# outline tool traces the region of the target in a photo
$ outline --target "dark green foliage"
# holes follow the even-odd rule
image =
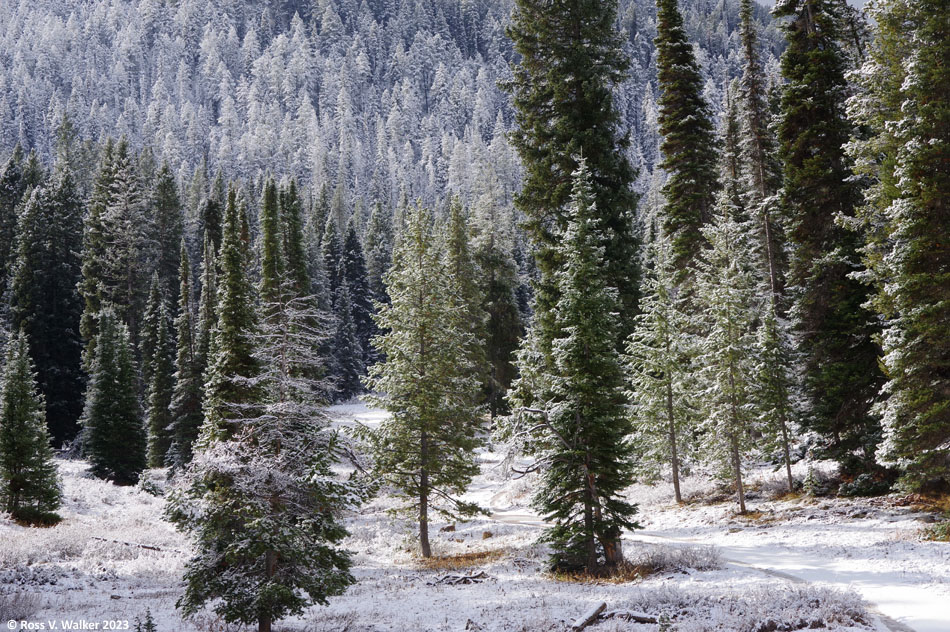
[[[39,387],[46,400],[46,417],[50,433],[56,445],[72,439],[78,431],[77,422],[82,410],[83,380],[81,362],[82,347],[79,329],[82,304],[77,288],[81,273],[78,257],[82,231],[82,206],[69,168],[57,168],[51,182],[34,190],[21,212],[17,229],[16,259],[11,277],[11,319],[14,327],[22,330],[30,340],[30,352],[36,370]]]
[[[343,247],[343,278],[348,288],[352,307],[352,316],[358,342],[362,350],[362,359],[364,367],[375,361],[377,355],[371,341],[377,330],[373,317],[375,310],[373,306],[374,297],[370,289],[362,245],[357,234],[354,222],[350,221]]]
[[[621,50],[619,34],[615,31],[617,0],[582,0],[552,3],[547,0],[517,0],[508,33],[521,60],[508,87],[512,93],[518,127],[511,138],[525,165],[524,185],[515,202],[526,217],[525,227],[533,243],[540,277],[536,289],[536,307],[542,346],[547,355],[551,341],[558,336],[553,311],[558,300],[556,275],[566,263],[559,257],[558,240],[569,219],[565,211],[572,190],[572,176],[582,156],[588,163],[596,211],[597,233],[605,249],[604,264],[608,272],[607,283],[618,290],[620,311],[629,315],[636,312],[638,287],[637,270],[638,241],[632,226],[638,200],[630,187],[635,175],[624,151],[628,141],[620,126],[620,118],[612,98],[612,90],[622,79],[630,64]],[[631,326],[629,320],[616,329],[618,349]]]
[[[950,271],[950,250],[946,239],[950,218],[950,77],[947,67],[950,45],[947,35],[950,6],[936,0],[894,0],[874,8],[876,36],[859,79],[864,91],[854,113],[857,120],[871,128],[871,136],[859,149],[859,171],[874,178],[858,226],[871,236],[863,254],[876,290],[872,304],[887,322],[883,337],[883,367],[888,381],[883,390],[887,398],[879,407],[886,435],[877,456],[880,462],[901,467],[906,488],[944,492],[950,489]]]
[[[564,570],[584,570],[594,574],[622,563],[621,531],[634,528],[636,507],[625,500],[621,493],[633,480],[632,447],[627,438],[633,429],[627,417],[623,370],[615,344],[618,304],[605,267],[590,176],[583,161],[576,172],[568,225],[558,244],[566,266],[557,276],[560,293],[556,314],[561,335],[553,342],[554,373],[550,376],[552,399],[544,404],[543,423],[549,431],[549,444],[534,505],[552,525],[545,537],[554,547],[553,567]]]
[[[208,439],[229,438],[236,432],[241,419],[254,415],[254,404],[260,400],[259,388],[251,382],[260,372],[259,362],[254,356],[254,339],[258,324],[254,287],[248,277],[247,248],[241,236],[241,219],[233,195],[229,195],[220,252],[217,261],[220,272],[217,287],[216,321],[209,355],[204,402],[205,423],[208,429]]]
[[[138,378],[128,328],[111,308],[105,307],[98,316],[99,330],[96,345],[96,354],[86,396],[86,406],[83,414],[84,444],[93,474],[122,486],[136,483],[147,464],[147,437],[138,395]]]
[[[178,280],[180,253],[180,243],[183,236],[183,215],[175,177],[167,163],[163,163],[157,175],[157,179],[152,196],[152,210],[154,217],[154,226],[157,249],[155,268],[158,274],[161,286],[170,304],[175,305],[178,301]]]
[[[149,431],[148,452],[148,459],[150,467],[162,467],[165,463],[173,439],[174,419],[171,407],[175,382],[175,344],[167,304],[160,297],[157,313],[156,345],[151,359],[150,376],[146,384],[147,423]]]
[[[851,276],[858,263],[859,236],[841,226],[841,220],[853,217],[859,191],[849,176],[851,172],[843,148],[852,130],[844,118],[845,83],[842,51],[838,45],[837,0],[784,0],[776,5],[774,15],[790,18],[783,24],[789,44],[782,58],[782,73],[786,81],[781,100],[782,114],[779,129],[780,153],[784,166],[782,200],[792,253],[788,278],[794,303],[792,313],[804,361],[804,384],[809,405],[802,423],[821,437],[820,453],[838,461],[847,473],[874,468],[874,453],[881,434],[880,425],[869,409],[883,382],[877,364],[878,349],[871,339],[877,328],[863,307],[869,290]]]
[[[478,470],[474,450],[478,445],[478,408],[475,403],[479,387],[469,355],[474,339],[466,324],[454,281],[433,233],[431,212],[420,207],[408,211],[405,231],[396,247],[392,269],[386,276],[387,291],[392,301],[375,317],[382,332],[374,341],[386,359],[372,367],[368,386],[380,395],[371,399],[393,415],[376,431],[364,433],[371,446],[376,471],[407,500],[403,510],[417,518],[422,556],[432,555],[427,532],[431,513],[452,517],[472,516],[479,508],[458,500]]]
[[[368,284],[373,300],[381,302],[388,302],[388,296],[385,289],[384,277],[391,265],[392,259],[393,240],[392,211],[383,207],[378,201],[373,207],[366,230],[364,245]]]
[[[345,401],[357,395],[363,391],[362,381],[366,367],[363,361],[364,352],[359,340],[358,329],[353,317],[354,310],[348,285],[344,283],[338,287],[333,300],[333,313],[336,319],[333,336],[329,340],[330,345],[329,374],[333,382],[333,388],[336,400]]]
[[[45,524],[59,520],[53,513],[59,506],[61,498],[58,475],[47,431],[43,396],[38,391],[29,352],[26,334],[22,332],[13,336],[7,345],[2,376],[0,380],[0,508],[17,520]]]
[[[172,445],[169,451],[169,463],[174,467],[179,467],[191,461],[193,443],[197,439],[203,418],[201,403],[202,398],[203,370],[198,361],[192,300],[192,274],[185,241],[181,240],[180,281],[178,313],[175,324],[177,335],[177,352],[175,358],[174,388],[170,408],[173,429]]]
[[[292,179],[287,185],[281,188],[279,200],[280,204],[280,215],[283,231],[283,250],[286,270],[292,282],[294,292],[299,296],[311,295],[311,282],[308,270],[308,258],[304,238],[304,228],[302,216],[301,201],[296,182]]]
[[[23,175],[23,153],[21,148],[18,144],[9,158],[0,171],[0,296],[4,296],[9,282],[10,267],[15,259],[16,249],[16,242],[17,208],[25,191],[25,183]]]
[[[708,105],[702,96],[703,80],[692,46],[687,37],[677,0],[657,0],[657,34],[656,41],[660,112],[658,120],[662,137],[661,150],[664,157],[661,167],[670,174],[662,190],[666,201],[663,211],[663,228],[671,240],[675,267],[681,272],[679,279],[685,279],[685,271],[698,259],[703,243],[701,229],[712,217],[717,187],[717,162],[716,141]]]
[[[198,310],[198,318],[195,336],[194,364],[195,368],[195,375],[201,384],[203,395],[206,375],[210,360],[211,346],[214,330],[217,320],[217,289],[218,285],[217,270],[213,246],[210,240],[206,238],[204,242],[203,254],[201,266],[201,291]]]

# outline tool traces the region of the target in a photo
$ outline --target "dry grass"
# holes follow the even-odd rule
[[[561,582],[596,585],[611,584],[621,584],[638,582],[655,572],[653,568],[647,565],[626,562],[618,567],[602,573],[591,573],[584,571],[556,571],[549,574],[553,580]]]
[[[468,569],[490,563],[499,559],[509,552],[505,549],[493,549],[495,550],[478,551],[446,556],[435,556],[418,560],[419,567],[426,570],[451,571]]]

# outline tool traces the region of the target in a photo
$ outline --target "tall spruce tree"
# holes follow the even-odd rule
[[[53,512],[59,507],[61,499],[60,483],[46,427],[44,400],[38,390],[28,347],[27,336],[22,331],[13,336],[7,345],[0,385],[0,507],[16,520],[29,523],[49,524],[59,520]]]
[[[135,484],[147,464],[147,435],[138,394],[138,377],[128,328],[108,305],[97,316],[98,331],[95,357],[89,381],[83,418],[84,446],[94,475],[114,482],[119,485]]]
[[[631,388],[629,393],[633,426],[633,441],[637,456],[637,470],[640,476],[649,480],[658,477],[661,468],[669,465],[676,503],[682,502],[680,476],[683,466],[697,461],[698,451],[695,439],[698,420],[698,404],[694,392],[693,369],[693,329],[685,295],[675,283],[676,272],[669,239],[661,233],[649,249],[651,267],[644,277],[643,296],[634,331],[628,341],[627,354]]]
[[[326,387],[308,376],[318,373],[323,359],[313,351],[322,333],[310,327],[316,316],[307,300],[296,296],[293,277],[286,275],[282,249],[276,185],[270,180],[265,186],[261,220],[262,239],[261,274],[262,319],[259,324],[247,314],[234,313],[239,295],[247,298],[247,286],[234,275],[232,266],[242,269],[235,248],[239,241],[233,204],[229,205],[221,248],[222,275],[218,353],[232,353],[236,357],[228,363],[218,354],[212,375],[231,369],[232,385],[253,381],[254,406],[250,408],[247,393],[219,389],[211,393],[223,408],[227,403],[220,397],[240,395],[241,399],[226,402],[241,414],[241,423],[223,433],[210,415],[200,450],[170,499],[169,517],[196,540],[198,551],[185,572],[186,590],[178,605],[188,615],[213,601],[215,611],[228,622],[257,623],[259,632],[269,632],[275,620],[300,613],[315,603],[326,604],[329,596],[340,594],[353,580],[349,555],[337,547],[346,534],[336,515],[358,496],[354,484],[341,482],[330,471],[335,458],[335,441],[319,399]],[[242,357],[247,348],[245,340],[253,344],[251,357]],[[225,327],[234,327],[224,339]]]
[[[152,208],[157,249],[155,267],[163,290],[166,294],[170,305],[176,305],[178,301],[179,280],[180,242],[183,237],[183,214],[178,189],[174,175],[167,163],[163,163],[157,175],[155,186],[152,196]]]
[[[16,248],[17,209],[25,192],[25,183],[23,175],[23,151],[18,143],[0,171],[0,297],[5,296],[9,282],[10,268],[15,260]]]
[[[485,365],[485,328],[486,314],[482,306],[482,296],[479,282],[481,274],[476,265],[472,252],[470,241],[470,219],[460,200],[456,197],[450,203],[449,214],[444,230],[446,264],[454,284],[457,298],[461,303],[467,329],[472,336],[471,361],[485,389],[488,374]]]
[[[375,202],[367,225],[364,243],[368,284],[373,300],[380,302],[389,302],[385,289],[384,277],[391,265],[394,241],[391,209],[385,208],[381,202]]]
[[[304,296],[312,294],[311,281],[308,269],[308,258],[304,235],[304,226],[302,214],[302,203],[295,180],[291,180],[288,184],[282,187],[280,193],[280,213],[283,229],[283,248],[287,272],[293,283],[294,292],[299,296]]]
[[[525,166],[523,188],[515,202],[525,215],[525,228],[533,242],[540,277],[536,289],[536,313],[544,355],[549,355],[551,341],[557,337],[554,310],[558,300],[556,275],[566,263],[558,255],[557,241],[569,219],[565,209],[572,192],[572,177],[581,155],[587,160],[597,215],[597,233],[605,249],[604,264],[608,272],[608,285],[618,290],[621,311],[635,314],[638,294],[637,262],[638,240],[632,226],[638,200],[631,187],[636,174],[626,157],[627,136],[620,128],[620,114],[613,102],[612,90],[623,78],[629,66],[616,31],[617,0],[585,0],[552,3],[547,0],[516,0],[513,18],[507,32],[520,59],[508,88],[513,94],[517,126],[511,138]],[[630,331],[623,323],[616,329],[618,349]]]
[[[616,346],[618,301],[606,268],[594,192],[586,163],[582,160],[574,175],[574,189],[568,210],[569,222],[559,241],[560,255],[567,264],[558,274],[559,296],[556,313],[559,336],[553,341],[554,371],[550,377],[552,397],[537,414],[548,433],[547,447],[540,461],[544,464],[534,501],[536,507],[552,526],[544,537],[553,545],[552,567],[564,570],[582,570],[595,575],[615,568],[624,561],[621,543],[622,530],[638,527],[632,518],[638,510],[621,495],[633,479],[632,449],[622,366]]]
[[[175,362],[174,387],[170,407],[173,430],[168,462],[173,468],[178,468],[190,462],[193,453],[192,447],[198,436],[203,417],[201,404],[202,396],[202,369],[198,362],[196,337],[192,300],[192,273],[185,240],[181,240],[179,299],[178,312],[175,324],[177,339]]]
[[[241,219],[234,195],[229,195],[219,255],[217,261],[221,273],[217,285],[216,323],[212,336],[203,407],[207,429],[203,437],[205,442],[218,439],[229,439],[239,430],[241,420],[254,415],[261,398],[260,389],[256,379],[260,372],[259,362],[254,353],[258,322],[254,288],[248,276],[248,253],[241,235]]]
[[[786,19],[783,26],[788,43],[781,62],[785,85],[782,92],[779,137],[783,171],[782,208],[786,215],[791,257],[788,281],[792,289],[794,327],[804,359],[804,384],[808,405],[801,421],[807,430],[815,431],[821,438],[820,453],[838,461],[846,474],[875,468],[874,452],[881,436],[881,426],[869,410],[883,382],[877,363],[878,348],[871,339],[877,328],[863,306],[870,292],[852,274],[858,265],[859,236],[843,227],[842,222],[853,216],[859,193],[843,150],[852,129],[844,118],[845,80],[844,56],[838,43],[838,0],[780,0],[772,13]]]
[[[174,436],[174,419],[171,407],[174,393],[175,381],[175,342],[166,302],[160,298],[157,314],[157,327],[154,352],[151,359],[150,376],[145,385],[146,418],[149,433],[148,442],[148,462],[150,467],[161,467],[165,464]]]
[[[367,433],[378,473],[406,499],[403,509],[417,518],[422,557],[430,557],[429,524],[432,513],[452,517],[472,516],[479,508],[458,499],[478,471],[474,453],[479,425],[476,401],[478,388],[469,354],[473,335],[466,329],[461,301],[452,300],[453,283],[434,235],[430,210],[419,207],[409,210],[405,231],[395,249],[393,267],[386,276],[387,291],[392,301],[375,317],[382,332],[374,341],[386,359],[372,367],[368,384],[377,395],[370,400],[392,414],[376,431]]]
[[[736,218],[737,211],[729,202],[728,197],[723,191],[713,222],[701,231],[709,244],[700,262],[697,281],[697,302],[701,309],[699,329],[704,333],[699,341],[698,375],[704,415],[703,432],[706,457],[719,468],[719,474],[735,485],[740,513],[746,513],[745,492],[742,477],[753,436],[757,428],[753,394],[756,387],[755,356],[755,323],[759,310],[751,244],[748,238],[751,227],[748,220]]]
[[[139,357],[141,361],[142,383],[146,391],[151,381],[155,356],[158,346],[158,339],[160,324],[160,315],[165,301],[158,273],[154,272],[152,276],[149,288],[148,296],[142,322],[141,334],[139,342]]]
[[[674,260],[680,282],[686,278],[686,271],[694,265],[703,247],[702,227],[712,219],[717,187],[717,145],[708,105],[702,96],[703,79],[691,44],[688,40],[676,0],[657,0],[657,28],[656,47],[660,110],[658,120],[662,137],[661,150],[664,156],[660,166],[670,174],[662,190],[666,201],[663,212],[663,228],[671,240]]]
[[[39,387],[46,400],[46,419],[54,442],[61,444],[75,437],[78,430],[77,422],[82,411],[83,376],[81,362],[82,345],[79,328],[83,305],[76,288],[81,276],[80,263],[76,256],[82,239],[82,204],[71,173],[66,166],[57,163],[51,183],[35,188],[20,213],[17,230],[16,259],[12,272],[10,299],[12,325],[26,334],[30,341],[30,352],[36,370]]]
[[[372,338],[376,335],[377,331],[373,317],[375,310],[373,306],[373,296],[370,290],[362,245],[357,234],[354,215],[349,223],[343,246],[342,275],[350,295],[353,322],[355,327],[356,335],[362,351],[363,373],[366,366],[378,359],[372,344]]]
[[[214,247],[210,239],[205,238],[201,266],[201,287],[195,336],[195,355],[194,368],[195,374],[202,386],[202,399],[206,393],[204,387],[211,358],[212,341],[217,320],[217,297],[218,283],[216,258],[214,254]]]
[[[878,409],[884,428],[884,439],[878,451],[878,462],[903,468],[903,483],[911,489],[945,491],[950,488],[950,348],[946,328],[950,315],[950,257],[946,245],[946,233],[950,220],[950,133],[950,77],[946,64],[950,49],[946,34],[950,11],[946,3],[929,0],[892,0],[872,7],[875,34],[867,60],[857,75],[861,90],[850,105],[853,118],[872,132],[867,140],[854,143],[858,172],[873,179],[856,226],[869,238],[863,255],[874,287],[873,307],[887,321],[883,339],[883,366],[887,379]]]

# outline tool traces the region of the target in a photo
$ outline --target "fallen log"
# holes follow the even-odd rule
[[[174,549],[167,549],[156,546],[122,541],[110,539],[94,536],[90,536],[91,539],[104,542],[149,550],[161,552],[171,552],[184,555],[187,553]]]
[[[602,613],[599,618],[603,620],[614,618],[619,618],[638,623],[658,623],[658,619],[655,617],[645,613],[635,611],[623,610],[616,610]]]
[[[428,585],[436,585],[440,584],[449,585],[465,585],[479,583],[488,578],[489,577],[485,571],[478,571],[480,572],[468,575],[461,575],[449,574],[441,577],[433,582],[428,582]]]
[[[582,630],[593,623],[598,620],[601,614],[606,608],[606,603],[602,602],[597,606],[593,608],[576,620],[572,625],[571,629],[576,632]]]

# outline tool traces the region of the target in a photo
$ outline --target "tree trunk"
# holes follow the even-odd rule
[[[429,485],[427,464],[428,456],[428,439],[427,435],[424,431],[421,436],[421,457],[419,511],[419,535],[422,555],[425,559],[431,557],[431,550],[428,531],[428,489]]]
[[[265,552],[265,574],[268,579],[272,578],[276,574],[277,560],[277,556],[276,552],[270,551]],[[272,617],[268,614],[260,614],[258,618],[258,632],[271,632],[272,622]]]
[[[679,475],[679,462],[676,437],[672,385],[668,375],[667,388],[667,410],[669,426],[669,435],[671,454],[671,460],[672,474],[675,498],[677,504],[682,503]]]
[[[740,509],[740,513],[745,515],[746,511],[744,489],[741,476],[741,465],[738,442],[738,438],[735,432],[730,433],[731,448],[735,479]]]
[[[792,474],[790,459],[790,455],[789,436],[786,418],[784,410],[781,417],[781,427],[783,444],[783,448],[786,468],[787,478],[789,493],[794,492],[794,480]]]

